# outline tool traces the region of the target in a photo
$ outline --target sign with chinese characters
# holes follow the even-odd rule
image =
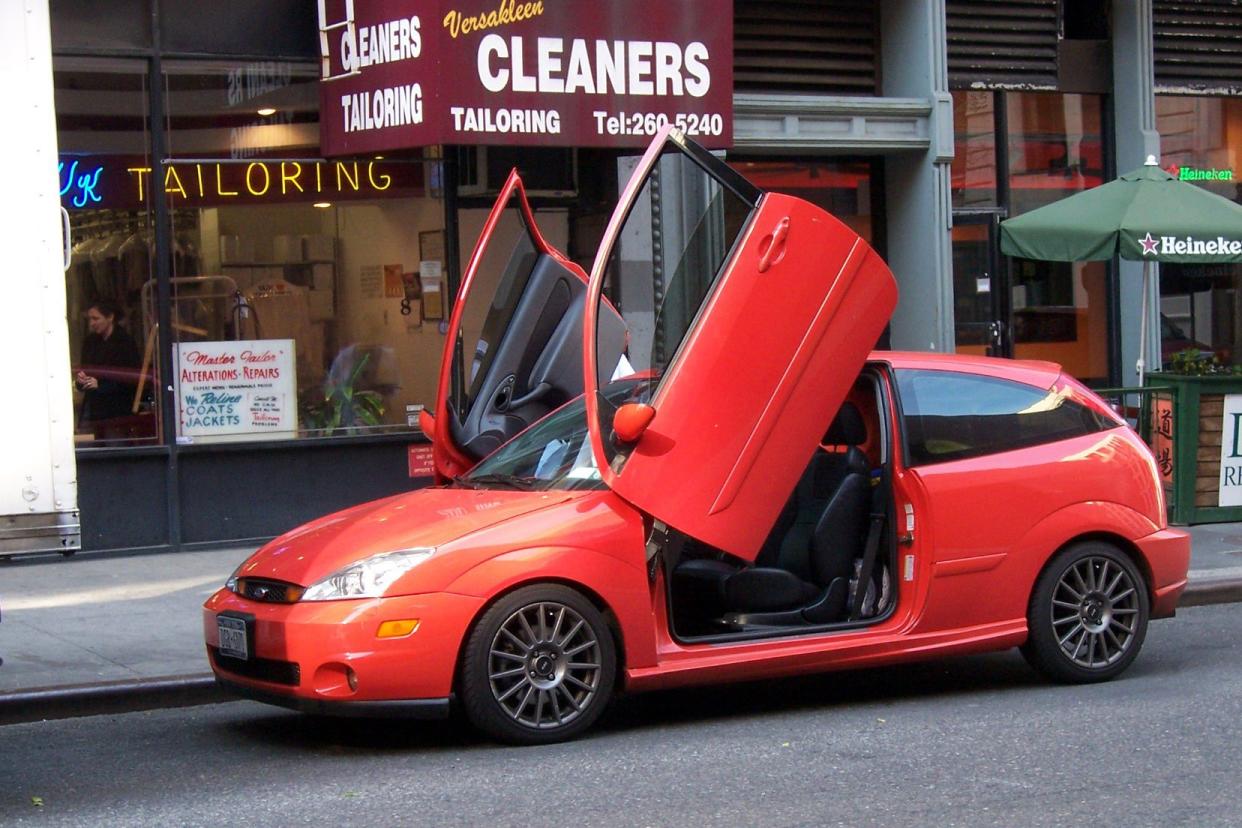
[[[1173,480],[1173,452],[1174,442],[1173,419],[1173,401],[1167,396],[1154,396],[1151,401],[1152,409],[1152,449],[1157,461],[1162,481],[1165,485],[1171,485]]]
[[[672,3],[662,0],[490,0],[377,0],[363,4],[345,0],[321,0],[321,148],[325,155],[347,155],[438,144],[642,147],[663,124],[673,123],[702,144],[718,148],[732,145],[732,0],[700,0]]]
[[[1225,395],[1222,416],[1222,425],[1218,506],[1235,506],[1242,505],[1242,429],[1239,424],[1242,419],[1242,394]]]
[[[205,442],[220,440],[293,438],[297,434],[296,405],[295,341],[291,339],[185,343],[174,344],[179,442]]]

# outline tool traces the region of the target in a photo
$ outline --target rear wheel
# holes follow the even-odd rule
[[[1125,670],[1138,654],[1144,640],[1149,616],[1149,600],[1146,582],[1132,561],[1113,546],[1099,542],[1085,542],[1070,547],[1053,559],[1037,581],[1028,612],[1029,636],[1021,651],[1030,664],[1054,680],[1070,683],[1087,683],[1111,679]]]
[[[520,589],[500,600],[481,617],[466,643],[462,667],[462,699],[469,720],[480,730],[500,740],[520,744],[548,743],[568,739],[580,734],[597,719],[610,700],[615,679],[616,657],[612,634],[600,612],[580,593],[560,585],[539,585]]]

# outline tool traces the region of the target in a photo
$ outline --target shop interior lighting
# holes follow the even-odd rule
[[[257,114],[263,117],[267,117],[273,115],[277,110],[271,107],[265,107],[257,110]]]
[[[314,202],[313,207],[322,209],[326,209],[332,206],[330,202]]]

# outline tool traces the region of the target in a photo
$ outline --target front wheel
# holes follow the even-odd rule
[[[1052,560],[1037,581],[1028,612],[1029,635],[1021,651],[1031,665],[1052,679],[1068,683],[1087,683],[1111,679],[1125,670],[1136,657],[1144,641],[1149,615],[1149,600],[1146,582],[1132,561],[1113,546],[1098,542],[1085,542],[1070,547]]]
[[[567,587],[549,584],[522,588],[501,599],[482,616],[467,641],[463,656],[461,689],[466,714],[474,726],[499,740],[520,744],[539,744],[565,740],[580,734],[597,719],[610,700],[616,674],[616,652],[611,633],[601,613],[583,595]]]

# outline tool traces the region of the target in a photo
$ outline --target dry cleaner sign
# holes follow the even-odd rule
[[[533,0],[495,0],[490,5],[462,0],[382,0],[365,4],[351,0],[320,0],[321,46],[321,145],[326,156],[439,144],[491,144],[606,147],[643,146],[662,125],[672,122],[707,147],[726,147],[732,144],[732,0],[673,2],[666,0]]]

